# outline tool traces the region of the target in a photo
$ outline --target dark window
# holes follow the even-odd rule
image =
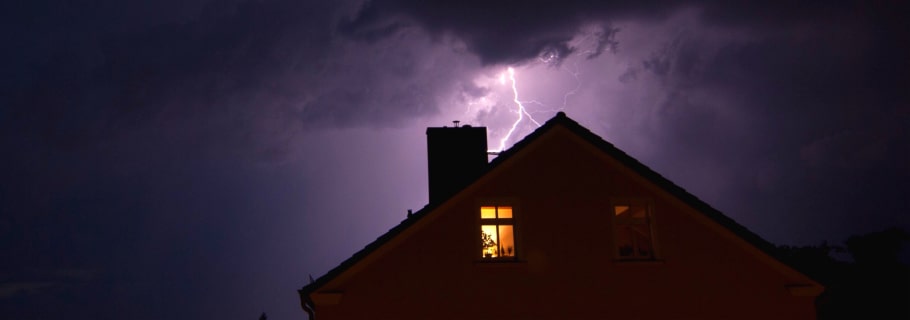
[[[613,206],[614,216],[614,233],[617,257],[621,259],[654,259],[654,251],[652,231],[650,206],[643,204],[619,204]]]

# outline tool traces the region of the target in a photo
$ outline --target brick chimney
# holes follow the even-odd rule
[[[458,126],[457,120],[454,127],[427,128],[427,137],[429,189],[430,203],[438,203],[448,198],[478,177],[485,169],[488,163],[487,158],[487,140],[485,127]]]

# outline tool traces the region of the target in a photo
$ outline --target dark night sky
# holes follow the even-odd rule
[[[896,226],[910,228],[910,91],[907,6],[901,1],[825,4],[785,1],[738,6],[722,1],[666,1],[667,5],[600,1],[347,1],[180,1],[93,1],[87,4],[7,1],[0,5],[0,67],[0,310],[4,317],[47,319],[255,319],[264,310],[273,319],[304,319],[295,290],[339,263],[427,202],[425,128],[457,121],[489,127],[491,149],[496,149],[518,116],[507,68],[514,68],[517,94],[535,120],[542,122],[561,111],[768,240],[780,244],[841,243],[847,236]],[[525,116],[505,147],[532,131],[536,125]]]

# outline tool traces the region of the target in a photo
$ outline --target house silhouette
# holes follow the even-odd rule
[[[815,319],[815,299],[824,288],[817,282],[775,258],[774,246],[607,142],[561,112],[524,139],[487,164],[485,127],[428,128],[430,203],[330,271],[299,290],[301,303],[311,320],[356,319]]]

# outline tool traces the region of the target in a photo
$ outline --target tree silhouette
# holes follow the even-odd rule
[[[826,245],[797,247],[785,246],[778,247],[778,254],[781,259],[826,286],[825,292],[816,300],[818,320],[845,319],[910,319],[910,307],[906,307],[910,299],[910,266],[901,263],[899,256],[902,248],[910,239],[910,234],[900,229],[892,228],[883,231],[851,236],[846,242],[846,250],[853,258],[853,262],[838,261],[830,256],[831,251],[837,252],[844,249]]]

